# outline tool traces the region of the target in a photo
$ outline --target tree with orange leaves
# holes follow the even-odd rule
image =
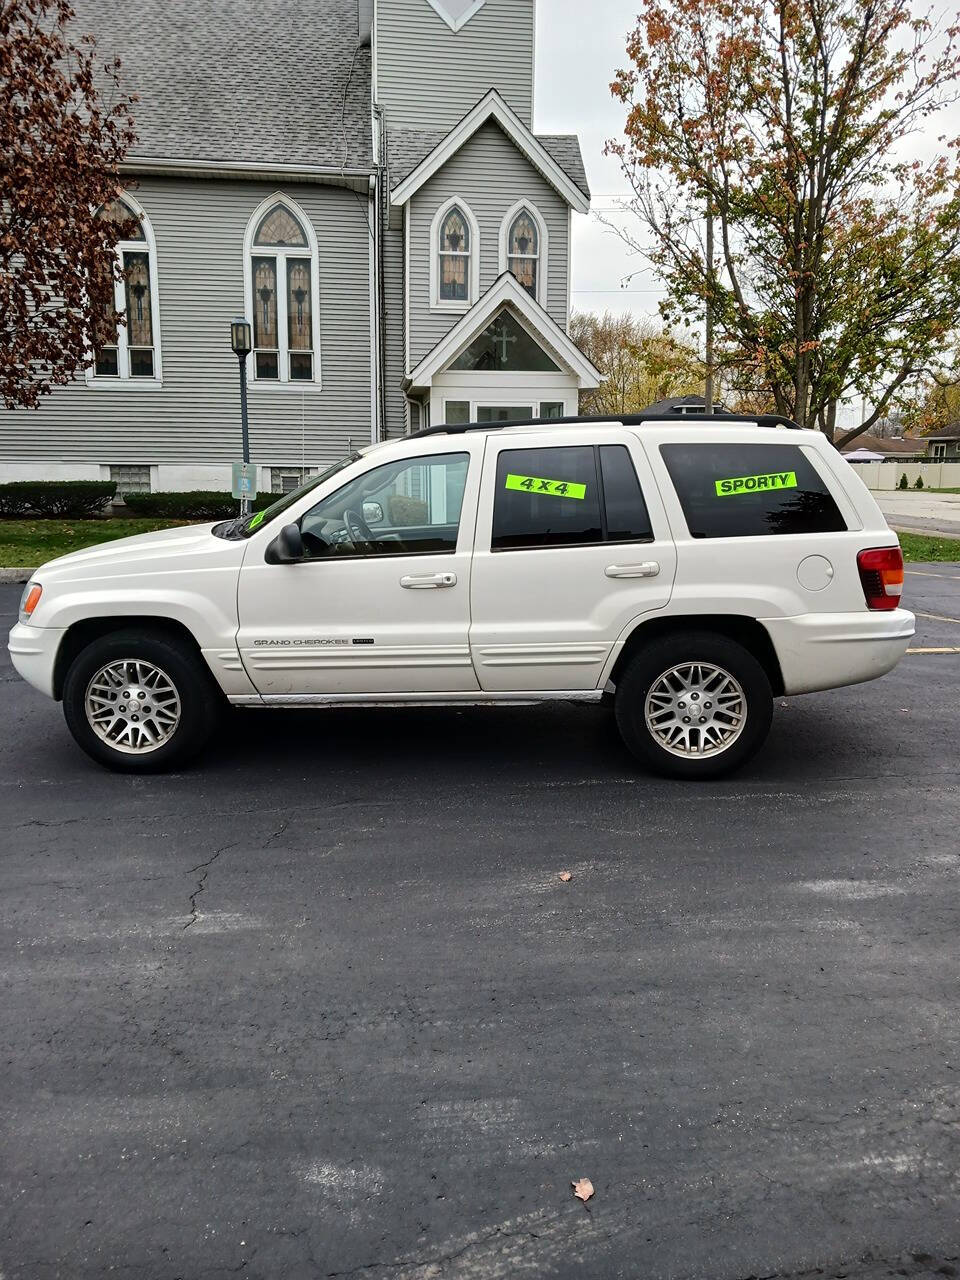
[[[845,397],[869,397],[873,411],[857,429],[843,433],[838,446],[866,430],[943,366],[960,313],[960,165],[957,139],[939,138],[933,155],[921,158],[917,140],[925,123],[959,95],[960,27],[938,30],[929,16],[914,16],[909,0],[642,0],[638,23],[627,44],[630,65],[617,73],[611,89],[627,108],[624,139],[607,145],[621,160],[642,229],[622,232],[656,267],[667,285],[666,321],[697,324],[710,306],[717,337],[716,364],[734,378],[768,390],[778,411],[835,436],[837,406]],[[703,231],[708,206],[716,226],[716,252],[708,262]]]
[[[120,94],[118,61],[99,63],[92,37],[72,38],[67,29],[75,14],[66,0],[0,0],[0,399],[6,407],[35,407],[53,385],[66,383],[92,361],[96,336],[113,334],[122,320],[114,306],[114,282],[121,270],[113,247],[125,228],[114,219],[97,217],[98,209],[119,192],[118,167],[134,138],[131,101]],[[117,96],[112,105],[103,101],[102,86]]]

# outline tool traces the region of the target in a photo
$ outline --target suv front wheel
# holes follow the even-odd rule
[[[214,730],[223,699],[199,656],[174,636],[129,627],[94,640],[75,658],[67,674],[62,695],[66,722],[78,744],[92,758],[115,771],[131,773],[160,772],[183,764],[200,750]]]
[[[764,668],[747,648],[723,635],[706,631],[684,631],[661,637],[633,656],[617,684],[614,707],[617,724],[625,744],[642,763],[664,776],[692,780],[720,777],[740,767],[758,751],[768,734],[772,718],[772,690]]]

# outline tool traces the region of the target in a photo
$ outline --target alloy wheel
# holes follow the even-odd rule
[[[733,675],[715,664],[687,662],[669,668],[652,683],[646,698],[644,712],[647,729],[661,748],[673,755],[685,758],[704,758],[715,756],[728,749],[740,736],[746,724],[747,704],[743,688]]]
[[[128,658],[112,661],[99,669],[88,682],[84,705],[87,720],[94,733],[111,748],[125,754],[146,754],[157,750],[169,740],[179,725],[181,716],[180,696],[172,680],[163,669],[144,659]]]

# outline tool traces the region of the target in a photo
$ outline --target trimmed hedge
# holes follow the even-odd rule
[[[124,496],[125,505],[131,515],[141,517],[192,520],[198,521],[227,519],[238,516],[240,503],[227,492],[197,490],[180,492],[174,491],[147,493],[129,493]],[[273,504],[282,495],[264,494],[253,500],[251,506],[254,511],[262,510]]]
[[[39,518],[89,518],[100,514],[116,494],[116,483],[111,481],[22,481],[0,484],[0,516]]]

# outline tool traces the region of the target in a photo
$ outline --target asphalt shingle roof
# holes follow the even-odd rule
[[[921,454],[925,451],[926,443],[925,439],[908,437],[879,437],[869,433],[863,433],[841,448],[841,453],[848,453],[863,449],[892,456],[900,455]]]
[[[391,186],[395,187],[407,177],[427,155],[437,147],[447,135],[445,131],[390,129],[388,137],[388,153]],[[590,191],[581,153],[579,139],[576,135],[537,135],[537,140],[582,192],[589,198]]]
[[[74,0],[76,32],[96,35],[102,59],[120,56],[124,89],[141,97],[134,113],[139,140],[128,156],[130,160],[163,159],[366,168],[373,164],[370,109],[370,48],[358,48],[357,0],[256,0],[136,0]]]

